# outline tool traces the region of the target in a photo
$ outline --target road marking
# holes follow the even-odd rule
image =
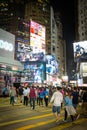
[[[70,123],[66,123],[53,128],[49,129],[50,130],[62,130],[66,128],[68,128],[72,126],[72,123],[68,122]],[[77,120],[76,119],[75,124],[83,123],[81,122],[87,121],[87,119],[83,118],[81,119]]]
[[[32,112],[34,112],[28,108],[29,109],[26,109],[24,110],[24,107],[23,108],[22,112],[19,113],[19,112],[14,113],[11,115],[10,116],[8,112],[6,115],[2,115],[2,118],[0,118],[0,121],[2,121],[8,118],[11,118],[12,116],[12,118],[22,115],[28,114]],[[52,112],[52,110],[50,109],[45,110],[47,109],[43,109],[39,110],[41,109],[36,109],[37,112],[42,112],[43,113],[48,112]],[[24,113],[23,110],[25,111]],[[10,110],[10,109],[9,108],[9,110]]]
[[[44,122],[40,122],[36,124],[32,125],[29,125],[25,126],[15,129],[16,130],[28,130],[32,128],[34,128],[45,125],[49,123],[52,123],[56,121],[53,119],[52,120]]]
[[[9,125],[16,123],[18,123],[31,120],[42,118],[50,116],[53,116],[53,113],[49,113],[51,114],[45,114],[40,116],[36,116],[28,118],[17,120],[7,122],[3,123],[0,123],[0,126],[4,126]]]
[[[55,119],[53,119],[48,121],[42,122],[41,122],[31,125],[24,126],[16,129],[14,130],[28,130],[32,128],[34,128],[45,125],[49,123],[51,123],[55,122]],[[72,126],[72,122],[71,124],[70,122],[65,124],[59,125],[58,126],[51,129],[48,130],[64,130],[62,129],[67,128],[71,126]],[[85,119],[81,119],[75,122],[76,123],[80,123],[86,121]],[[63,117],[59,118],[62,119],[62,118]]]

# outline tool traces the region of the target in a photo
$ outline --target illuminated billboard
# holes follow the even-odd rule
[[[15,35],[12,34],[0,28],[0,56],[5,57],[9,59],[14,59],[14,51],[15,39]]]
[[[43,83],[44,81],[45,79],[46,81],[46,63],[44,62],[38,62],[34,61],[36,62],[33,61],[31,62],[25,62],[24,65],[24,71],[25,71],[28,78],[27,77],[27,81],[37,83]]]
[[[56,58],[52,55],[46,55],[46,73],[53,75],[58,74],[58,70],[59,64],[55,59]]]
[[[26,44],[25,44],[18,42],[17,46],[18,44],[17,50],[18,48],[17,53],[17,60],[22,61],[20,62],[31,61],[44,61],[44,57],[45,59],[44,54],[43,52],[35,53],[33,51],[32,47]]]
[[[86,60],[87,58],[87,41],[79,41],[81,42],[77,42],[73,43],[74,55],[74,61],[76,62],[80,60]]]
[[[33,52],[38,53],[39,52],[43,52],[45,55],[46,46],[45,42],[45,38],[46,28],[43,26],[33,21],[30,21],[30,46],[32,46],[33,50]]]

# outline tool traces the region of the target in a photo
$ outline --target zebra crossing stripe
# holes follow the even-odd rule
[[[46,117],[53,116],[53,113],[49,113],[51,114],[45,114],[38,116],[36,116],[28,118],[17,120],[7,122],[1,123],[0,122],[0,126],[4,126],[13,124],[22,122],[32,120],[38,119]]]

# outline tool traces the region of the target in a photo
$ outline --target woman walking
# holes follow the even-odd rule
[[[67,116],[70,116],[71,118],[72,123],[74,120],[74,116],[76,113],[76,111],[74,107],[73,106],[71,93],[67,91],[66,90],[64,100],[65,104],[65,108],[64,121],[65,123],[67,120]]]

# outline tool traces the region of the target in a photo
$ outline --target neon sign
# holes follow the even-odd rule
[[[3,49],[7,51],[11,51],[9,52],[13,51],[13,47],[12,43],[8,43],[7,41],[0,40],[0,49]]]

